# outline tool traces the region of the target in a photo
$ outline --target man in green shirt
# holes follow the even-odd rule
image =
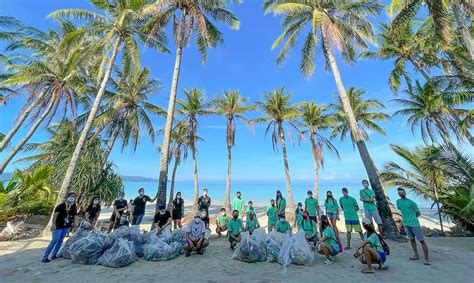
[[[246,221],[246,225],[245,230],[249,232],[250,235],[252,235],[253,231],[258,228],[260,227],[259,221],[258,220],[255,216],[255,213],[252,211],[251,210],[248,214]]]
[[[347,241],[347,245],[344,249],[351,249],[350,240],[351,242],[351,234],[352,230],[359,233],[361,239],[363,239],[363,235],[359,220],[357,213],[359,209],[356,199],[348,195],[348,188],[342,188],[343,197],[339,198],[339,204],[344,213]]]
[[[369,189],[369,182],[366,180],[362,180],[362,184],[364,188],[360,191],[360,199],[363,203],[364,210],[365,214],[365,217],[372,221],[372,218],[377,224],[379,233],[382,234],[382,222],[375,203],[375,194],[373,190]]]
[[[244,228],[243,223],[241,219],[239,219],[239,211],[234,209],[232,215],[233,216],[231,220],[230,219],[227,225],[230,247],[233,251],[234,250],[236,245],[241,241],[241,237],[240,234],[243,228]]]
[[[319,216],[319,207],[318,200],[313,197],[313,194],[311,190],[308,190],[307,192],[308,198],[305,199],[305,210],[308,211],[310,219],[316,223],[317,223],[317,219]]]
[[[279,220],[276,224],[276,231],[280,233],[285,233],[289,231],[289,232],[293,231],[291,229],[291,225],[285,219],[285,215],[281,215],[279,216]]]
[[[424,239],[424,237],[418,218],[421,214],[416,203],[406,197],[406,193],[403,188],[399,187],[397,191],[400,197],[397,201],[397,208],[401,211],[402,215],[402,222],[404,226],[405,231],[407,235],[410,240],[411,244],[414,254],[409,260],[418,260],[419,256],[416,243],[416,239],[419,241],[422,247],[424,255],[424,265],[430,265],[429,254],[428,247]]]
[[[267,207],[266,214],[268,218],[268,231],[269,233],[273,231],[277,222],[277,210],[274,199],[271,199],[270,202],[270,206]]]
[[[312,242],[315,246],[319,239],[318,240],[317,233],[317,226],[315,222],[309,218],[309,214],[308,211],[304,211],[306,212],[303,212],[303,219],[301,223],[302,230],[305,232],[305,238],[308,242]]]
[[[247,217],[249,213],[252,212],[253,212],[255,216],[256,214],[256,212],[254,207],[253,206],[253,202],[251,201],[248,202],[248,206],[245,210]]]
[[[216,223],[217,227],[216,228],[216,232],[220,238],[222,236],[222,232],[223,232],[227,231],[227,227],[229,219],[225,208],[221,208],[220,214],[216,217]]]
[[[237,210],[239,212],[239,216],[242,218],[243,218],[245,214],[244,207],[244,201],[241,197],[241,193],[239,190],[236,194],[236,198],[232,201],[232,208],[233,210]]]

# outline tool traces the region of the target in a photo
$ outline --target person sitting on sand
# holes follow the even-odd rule
[[[367,268],[362,269],[361,273],[374,273],[372,267],[372,263],[378,263],[380,271],[386,269],[383,265],[386,260],[386,256],[379,238],[379,236],[376,232],[370,219],[364,218],[362,222],[363,226],[366,231],[365,236],[363,242],[357,249],[353,257],[359,258],[362,263],[367,265]]]
[[[249,201],[248,203],[248,207],[245,210],[246,215],[248,216],[249,212],[253,212],[254,214],[255,215],[256,215],[256,211],[254,207],[253,206],[253,201]]]
[[[229,219],[225,208],[221,208],[220,214],[216,217],[216,232],[220,238],[222,236],[222,232],[223,232],[227,231],[227,227]]]
[[[121,216],[125,214],[126,213],[127,205],[128,205],[127,200],[123,197],[125,196],[123,191],[120,191],[118,199],[115,200],[113,207],[113,211],[109,221],[108,233],[109,233],[114,229],[121,220]]]
[[[167,211],[165,205],[160,205],[159,208],[159,212],[156,213],[154,217],[154,221],[155,225],[158,229],[157,231],[157,235],[158,235],[165,229],[169,226],[171,226],[172,221],[171,216],[171,212]]]
[[[239,191],[237,191],[236,196],[237,197],[233,199],[232,204],[232,208],[233,210],[237,210],[239,212],[239,216],[243,219],[243,218],[245,214],[244,205],[244,201],[241,197],[241,192]]]
[[[277,222],[277,211],[274,198],[273,200],[272,198],[270,201],[270,206],[267,207],[266,214],[268,218],[268,231],[269,233],[273,231]]]
[[[133,201],[130,213],[131,215],[131,219],[132,225],[140,225],[142,221],[145,214],[146,204],[148,202],[153,202],[156,200],[156,196],[152,199],[147,195],[145,195],[145,193],[144,188],[140,188],[138,191],[139,195]]]
[[[94,197],[91,201],[89,205],[86,209],[86,219],[89,224],[93,227],[94,227],[100,215],[101,210],[100,201],[98,197]]]
[[[184,200],[182,199],[181,192],[177,192],[176,196],[172,203],[172,216],[174,227],[174,229],[181,228],[182,228],[182,226],[181,221],[184,214]]]
[[[232,219],[228,221],[227,227],[229,232],[228,233],[229,240],[230,246],[231,249],[234,250],[236,245],[240,242],[241,238],[240,234],[243,228],[243,223],[241,219],[239,219],[239,214],[238,210],[233,210],[232,215]]]
[[[276,195],[276,199],[277,215],[285,215],[286,205],[286,201],[285,197],[284,199],[280,190],[277,190]]]
[[[336,236],[333,230],[327,217],[323,215],[320,222],[322,231],[322,237],[318,245],[317,250],[319,254],[323,254],[326,256],[326,260],[323,262],[327,265],[332,264],[334,258],[339,252],[339,247]]]
[[[373,219],[378,226],[378,230],[381,235],[382,235],[382,221],[375,203],[375,194],[373,190],[369,189],[369,183],[366,179],[362,181],[363,188],[360,192],[360,199],[363,203],[364,210],[365,214],[365,217],[371,220]]]
[[[351,243],[350,245],[351,238],[351,234],[352,230],[359,233],[361,239],[363,239],[363,235],[359,220],[357,213],[359,209],[356,199],[348,195],[348,188],[342,188],[343,197],[339,198],[339,204],[344,213],[345,223],[346,229],[347,245],[345,249],[351,249]]]
[[[205,234],[206,228],[204,223],[201,219],[201,215],[200,212],[196,212],[193,220],[189,222],[186,228],[186,239],[187,243],[184,248],[186,257],[189,257],[194,250],[200,255],[204,255],[204,250],[209,244],[208,240],[205,239]]]
[[[325,201],[325,204],[326,214],[330,220],[331,224],[332,227],[335,233],[338,233],[337,224],[337,220],[339,220],[339,208],[338,204],[331,191],[327,191],[327,197]]]
[[[208,221],[209,219],[208,217],[209,213],[209,209],[211,205],[211,199],[208,195],[208,191],[205,187],[203,190],[203,195],[199,197],[198,202],[198,208],[200,212],[205,211],[205,213]],[[207,229],[209,229],[209,221],[205,222],[206,226]],[[203,221],[206,219],[202,219]]]
[[[52,255],[51,259],[56,259],[64,238],[71,228],[74,222],[74,218],[77,213],[77,208],[75,202],[76,194],[70,192],[67,196],[66,200],[58,204],[54,209],[52,223],[51,228],[52,234],[52,238],[43,256],[42,261],[44,263],[50,262],[49,257],[52,251]]]
[[[420,242],[424,255],[424,265],[430,265],[429,254],[428,247],[424,239],[424,237],[418,218],[421,214],[416,203],[406,197],[406,193],[403,188],[399,187],[397,191],[400,197],[397,201],[397,208],[401,211],[402,215],[402,222],[404,226],[405,231],[407,235],[410,240],[414,255],[410,257],[410,260],[418,260],[419,256],[416,243],[416,239]]]
[[[300,226],[305,233],[305,238],[309,243],[313,243],[315,247],[318,240],[319,240],[317,234],[317,227],[316,223],[312,220],[310,219],[309,212],[305,210],[302,214],[303,220],[302,218]]]
[[[285,220],[285,216],[284,214],[280,214],[279,216],[279,220],[276,224],[276,231],[280,233],[285,233],[290,232],[292,231],[291,226],[288,221]]]
[[[295,218],[293,227],[298,229],[298,231],[302,230],[302,229],[303,213],[304,212],[303,207],[301,202],[298,202],[297,207],[294,214]]]
[[[248,231],[251,236],[253,232],[253,231],[258,228],[260,227],[259,221],[258,220],[254,212],[253,211],[249,211],[246,220],[245,231]]]

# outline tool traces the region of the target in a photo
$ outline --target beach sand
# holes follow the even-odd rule
[[[411,250],[409,242],[399,243],[388,241],[391,251],[386,263],[390,270],[367,275],[361,273],[362,265],[353,257],[354,249],[346,251],[336,257],[335,263],[329,267],[323,264],[324,257],[316,254],[314,266],[300,266],[290,265],[286,271],[277,263],[244,263],[231,259],[232,252],[228,247],[227,239],[212,235],[209,247],[203,257],[195,254],[188,258],[181,256],[173,260],[164,262],[151,262],[140,260],[126,267],[116,269],[100,266],[90,266],[72,263],[68,260],[60,259],[44,264],[40,262],[44,250],[49,242],[49,238],[39,238],[20,240],[12,242],[0,242],[0,282],[167,282],[277,282],[281,281],[288,282],[357,282],[368,281],[405,282],[471,282],[474,275],[474,238],[427,238],[431,256],[432,266],[424,266],[422,261],[410,261]],[[147,207],[147,212],[142,229],[148,229],[152,218],[153,204]],[[427,215],[422,219],[423,225],[436,227],[438,222]],[[264,207],[256,206],[261,225],[266,227],[266,218],[263,214]],[[360,239],[353,233],[353,246],[359,245]],[[107,219],[111,214],[105,210],[100,220]],[[211,208],[211,215],[221,207],[217,204]],[[345,234],[341,233],[341,239],[345,244]],[[340,231],[345,231],[341,224]]]

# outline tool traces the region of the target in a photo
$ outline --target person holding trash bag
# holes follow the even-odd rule
[[[209,244],[208,240],[205,239],[205,233],[206,229],[205,224],[201,219],[201,212],[196,212],[193,220],[188,223],[186,230],[186,239],[187,243],[184,249],[186,252],[184,256],[189,257],[194,250],[200,255],[204,255],[204,250]]]
[[[46,249],[42,259],[42,263],[46,263],[50,262],[49,257],[50,254],[53,253],[51,259],[56,259],[64,238],[71,228],[74,222],[74,218],[77,213],[77,208],[75,203],[76,197],[76,193],[68,193],[66,200],[58,204],[55,208],[53,213],[52,226],[51,224],[52,237],[51,241]]]
[[[230,219],[227,225],[228,229],[228,234],[230,246],[231,249],[234,250],[236,245],[241,241],[241,237],[240,234],[242,230],[244,227],[243,223],[241,219],[239,219],[239,214],[238,210],[233,210],[232,216],[233,216],[231,220]]]
[[[159,207],[159,211],[155,214],[154,219],[155,226],[158,228],[157,232],[158,236],[166,227],[171,226],[172,221],[171,216],[171,212],[167,211],[165,205],[160,205]]]
[[[115,200],[113,207],[114,208],[111,216],[109,222],[108,233],[110,233],[114,227],[116,228],[117,224],[124,220],[120,217],[125,214],[127,207],[128,204],[126,199],[124,199],[125,194],[122,190],[119,194],[119,198]]]

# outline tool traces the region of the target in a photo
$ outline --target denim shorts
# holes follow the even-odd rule
[[[365,217],[369,219],[370,220],[374,220],[376,224],[381,225],[382,223],[380,216],[377,210],[365,210]]]
[[[328,218],[333,219],[337,219],[337,214],[336,213],[328,212],[327,214]]]
[[[424,241],[424,236],[420,226],[404,226],[404,229],[407,235],[410,240],[414,240],[415,238],[419,241]]]

